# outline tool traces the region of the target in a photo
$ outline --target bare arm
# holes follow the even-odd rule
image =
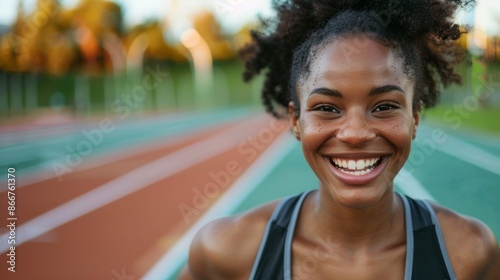
[[[221,253],[224,253],[224,248],[219,248],[216,244],[218,243],[217,234],[220,229],[225,229],[225,225],[229,219],[227,218],[209,223],[196,234],[190,246],[188,261],[181,271],[179,275],[178,279],[183,280],[219,279],[221,279],[221,273],[224,274],[225,269],[224,265],[220,265],[218,261]]]
[[[490,263],[487,267],[485,273],[485,279],[489,280],[493,280],[500,279],[500,250],[498,246],[498,244],[497,244],[492,248],[490,256],[491,255],[490,259],[491,259]]]
[[[500,279],[500,252],[496,238],[490,228],[482,222],[473,218],[461,215],[451,210],[432,203],[431,203],[436,211],[442,227],[446,246],[453,268],[458,279],[471,280],[481,279],[482,280],[496,280]]]
[[[195,236],[190,247],[188,263],[184,267],[179,275],[178,279],[183,280],[228,279],[232,280],[243,279],[247,279],[260,244],[261,239],[267,223],[278,201],[274,201],[253,209],[238,216],[224,218],[211,222],[202,228]]]

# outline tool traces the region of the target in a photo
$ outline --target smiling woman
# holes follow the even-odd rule
[[[189,262],[180,278],[187,279],[446,279],[500,279],[500,251],[491,230],[482,223],[430,202],[411,198],[394,192],[393,181],[407,160],[418,128],[422,106],[432,107],[439,98],[439,86],[461,81],[452,69],[461,58],[460,51],[454,43],[461,35],[462,29],[451,21],[456,9],[467,1],[422,0],[418,1],[320,1],[290,0],[274,2],[279,17],[273,22],[267,22],[267,31],[253,33],[253,42],[241,52],[247,61],[245,77],[249,79],[267,69],[262,95],[265,107],[276,117],[288,117],[295,137],[301,142],[304,156],[320,183],[318,189],[264,205],[237,216],[220,219],[204,227],[195,238],[190,250]]]
[[[405,74],[402,68],[403,60],[395,51],[367,37],[350,35],[336,40],[323,48],[311,65],[312,69],[308,76],[314,78],[303,81],[298,91],[299,99],[298,104],[291,102],[289,111],[295,136],[302,142],[305,157],[331,197],[345,205],[369,206],[378,202],[391,186],[392,180],[407,159],[419,119],[418,112],[412,108],[414,82],[412,78]],[[355,57],[346,56],[341,46],[344,44],[352,46],[360,39],[365,41]],[[375,159],[374,164],[365,169],[363,162]],[[334,162],[342,162],[342,168]],[[367,197],[374,194],[377,189],[376,197]]]

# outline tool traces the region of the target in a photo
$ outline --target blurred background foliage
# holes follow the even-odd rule
[[[149,45],[145,54],[146,60],[169,60],[177,62],[186,62],[185,48],[179,43],[172,44],[164,40],[164,29],[169,27],[158,20],[151,20],[125,30],[122,9],[118,4],[111,1],[99,0],[81,0],[75,8],[65,9],[55,0],[38,0],[36,9],[30,14],[24,14],[23,2],[19,0],[18,14],[14,23],[0,36],[0,69],[13,72],[37,72],[55,75],[61,75],[73,70],[84,68],[89,72],[96,73],[112,69],[109,56],[104,47],[107,36],[117,36],[127,51],[135,38],[142,34],[146,36]],[[227,35],[222,33],[221,27],[211,11],[203,11],[193,16],[193,26],[207,42],[215,60],[230,60],[236,57],[237,50],[248,38],[249,28],[243,28],[238,33]]]
[[[73,119],[86,117],[98,114],[112,114],[111,103],[138,84],[145,74],[144,69],[148,67],[168,73],[168,78],[149,92],[147,97],[134,111],[138,113],[162,112],[187,109],[255,105],[260,102],[259,92],[262,78],[245,85],[241,79],[243,66],[237,55],[237,50],[249,40],[249,31],[255,24],[257,20],[229,33],[222,28],[212,9],[202,10],[190,17],[191,29],[195,30],[209,50],[209,72],[200,71],[211,81],[200,86],[207,88],[202,102],[197,101],[200,97],[198,80],[203,79],[196,75],[196,68],[193,50],[180,40],[168,40],[169,20],[152,19],[129,27],[125,26],[123,8],[113,1],[99,0],[80,0],[77,5],[67,9],[56,0],[37,0],[35,9],[26,14],[23,1],[19,1],[17,17],[10,26],[0,26],[0,122],[5,123],[28,118],[40,120],[41,115],[58,115]],[[462,117],[464,125],[500,135],[500,71],[500,36],[488,34],[475,29],[457,43],[468,52],[468,61],[458,67],[463,79],[463,84],[445,89],[440,106],[425,113],[424,117],[450,125],[455,114]],[[214,0],[214,7],[224,7],[235,1]],[[476,103],[466,106],[471,97]],[[467,112],[463,113],[458,107],[464,107]]]

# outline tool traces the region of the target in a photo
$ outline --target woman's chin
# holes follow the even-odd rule
[[[330,194],[335,202],[340,205],[347,208],[358,209],[368,208],[378,204],[389,193],[387,188],[385,189],[370,189],[370,187],[363,188],[355,188],[340,190],[338,188],[329,190]]]

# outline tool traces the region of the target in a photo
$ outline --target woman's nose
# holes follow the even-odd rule
[[[337,131],[336,138],[341,141],[352,146],[358,146],[366,143],[372,140],[376,137],[376,133],[370,126],[367,121],[364,113],[359,112],[353,113],[348,113],[344,122],[343,123],[341,128]]]

